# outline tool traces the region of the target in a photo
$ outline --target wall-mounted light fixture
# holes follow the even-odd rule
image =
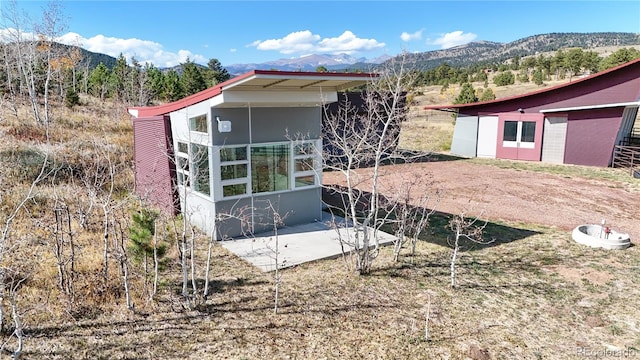
[[[220,133],[224,133],[231,132],[231,121],[226,121],[222,120],[221,121],[219,116],[215,116],[218,126],[218,130]]]
[[[518,111],[520,113],[524,113],[524,110],[521,108],[519,108]]]

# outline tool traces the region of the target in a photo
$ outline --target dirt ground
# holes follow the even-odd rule
[[[550,174],[541,172],[500,167],[484,164],[479,164],[466,160],[424,162],[401,165],[385,166],[383,172],[384,194],[390,196],[399,195],[404,183],[416,178],[420,180],[412,187],[411,195],[414,199],[425,193],[434,193],[436,189],[441,190],[443,195],[436,207],[438,211],[453,214],[463,211],[471,215],[481,214],[490,221],[502,221],[510,223],[522,223],[523,228],[530,224],[537,224],[569,231],[581,224],[592,223],[599,224],[603,219],[616,231],[630,234],[632,242],[637,244],[640,239],[640,192],[629,190],[617,182],[573,176]],[[340,173],[325,173],[323,182],[328,183],[341,183]]]

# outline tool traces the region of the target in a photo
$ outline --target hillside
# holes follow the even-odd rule
[[[14,112],[4,106],[0,122],[1,226],[41,172],[45,176],[12,222],[2,262],[7,292],[0,304],[6,317],[1,333],[3,355],[20,348],[25,359],[321,359],[529,359],[533,358],[574,359],[576,352],[614,350],[637,354],[640,350],[638,323],[640,265],[637,246],[624,251],[608,252],[585,248],[570,241],[564,228],[536,223],[530,218],[511,219],[491,218],[485,236],[498,240],[489,245],[467,244],[457,263],[459,287],[450,287],[447,214],[456,211],[456,205],[481,200],[513,217],[520,213],[507,208],[525,203],[531,208],[540,203],[557,211],[580,211],[570,216],[582,218],[588,206],[571,206],[578,198],[633,222],[628,207],[638,201],[638,191],[629,186],[629,178],[613,171],[509,162],[446,161],[422,163],[410,169],[425,169],[418,189],[422,194],[443,183],[443,198],[429,228],[418,243],[414,257],[404,248],[399,262],[394,262],[391,247],[382,249],[370,276],[358,276],[348,267],[346,257],[301,265],[281,272],[279,313],[273,312],[274,274],[261,272],[215,243],[212,249],[208,298],[186,305],[181,286],[184,275],[191,279],[186,290],[204,287],[209,239],[195,232],[192,266],[188,274],[181,272],[180,217],[159,219],[158,240],[167,247],[159,266],[158,293],[152,297],[153,262],[143,262],[131,246],[132,215],[139,211],[139,203],[133,196],[132,161],[133,139],[131,121],[123,104],[83,96],[82,105],[70,110],[54,103],[49,129],[35,124],[26,105]],[[554,198],[562,207],[538,195],[547,187],[555,188]],[[22,344],[15,341],[13,317],[19,315]],[[438,88],[425,88],[422,97],[439,96]],[[597,190],[602,197],[580,196],[582,191]],[[126,283],[134,306],[127,308]],[[519,196],[517,205],[503,200]],[[387,174],[404,174],[391,167]],[[553,220],[570,218],[568,212]],[[39,171],[48,155],[44,173]],[[415,135],[430,136],[428,130]],[[102,265],[106,255],[108,270]]]
[[[505,44],[487,41],[474,42],[449,49],[407,54],[407,60],[411,67],[423,70],[434,68],[443,63],[447,63],[454,67],[466,67],[477,64],[488,63],[500,63],[516,56],[522,57],[557,51],[561,49],[577,47],[589,50],[616,47],[627,47],[632,46],[640,48],[640,34],[626,33],[552,33],[548,34],[536,35]]]

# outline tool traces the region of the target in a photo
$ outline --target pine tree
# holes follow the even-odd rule
[[[536,68],[533,73],[532,78],[533,82],[537,85],[542,85],[544,80],[544,77],[542,69],[538,68]]]
[[[482,101],[488,101],[495,100],[496,98],[495,94],[491,88],[486,88],[482,93],[482,94],[479,100]]]
[[[231,77],[227,70],[222,66],[219,60],[214,58],[209,60],[207,69],[204,71],[206,83],[208,87],[210,87],[223,82],[229,80]]]
[[[132,215],[132,224],[129,229],[129,236],[130,240],[128,250],[132,255],[133,259],[143,263],[144,275],[145,292],[147,288],[149,274],[148,267],[148,261],[150,257],[153,261],[154,267],[154,281],[152,298],[157,290],[159,260],[166,254],[166,244],[160,244],[156,235],[156,221],[159,215],[157,212],[144,208]]]
[[[166,101],[175,101],[180,99],[184,96],[184,92],[180,78],[178,74],[175,70],[169,70],[163,78],[163,83],[161,97],[163,99]]]
[[[183,73],[181,77],[181,82],[185,97],[199,92],[207,88],[206,82],[202,73],[196,64],[187,58],[186,62],[181,64]]]
[[[158,213],[148,209],[141,209],[140,211],[133,214],[132,217],[133,223],[129,229],[130,233],[130,244],[129,248],[135,258],[139,260],[145,259],[149,255],[153,255],[153,244],[152,239],[155,231],[155,222],[158,216]]]
[[[479,101],[478,100],[478,98],[472,85],[472,84],[467,82],[463,84],[461,90],[459,94],[454,101],[454,103],[459,104],[471,103]]]

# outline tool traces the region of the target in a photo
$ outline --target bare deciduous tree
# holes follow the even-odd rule
[[[356,106],[347,99],[341,100],[334,111],[328,111],[325,115],[323,134],[326,145],[324,151],[325,168],[341,173],[344,186],[328,186],[328,192],[337,197],[340,209],[332,208],[339,211],[347,218],[347,226],[354,230],[340,236],[354,256],[356,271],[362,274],[370,273],[372,263],[379,253],[379,230],[387,221],[390,212],[384,211],[381,202],[382,163],[395,156],[399,139],[400,126],[406,115],[406,93],[413,81],[402,60],[390,64],[380,71],[377,77],[361,96],[362,105]]]
[[[450,264],[450,269],[451,287],[456,287],[456,271],[455,266],[458,254],[461,249],[461,240],[467,240],[479,244],[490,244],[494,239],[486,240],[483,239],[483,232],[489,222],[480,220],[482,214],[477,217],[469,217],[465,211],[462,211],[458,214],[454,215],[449,224],[450,228],[453,233],[453,238],[448,239],[449,244],[453,249]]]
[[[10,78],[18,82],[18,89],[17,94],[26,93],[35,120],[38,125],[49,126],[51,117],[50,110],[50,99],[49,92],[52,86],[51,82],[54,74],[54,60],[59,56],[58,51],[54,44],[55,39],[61,34],[65,26],[59,2],[49,2],[42,13],[42,18],[39,23],[29,26],[30,21],[28,15],[19,9],[16,1],[9,1],[7,6],[2,7],[2,18],[4,26],[7,30],[2,40],[5,44],[5,70]],[[7,84],[13,88],[15,84]]]
[[[63,203],[58,203],[54,208],[55,223],[53,233],[54,240],[53,243],[53,249],[57,264],[58,274],[58,286],[67,296],[72,305],[74,301],[74,283],[76,275],[75,266],[76,257],[75,250],[76,245],[74,241],[74,235],[71,222],[71,215],[68,206]]]
[[[402,180],[400,184],[392,184],[393,188],[388,191],[393,191],[394,195],[388,198],[388,208],[385,210],[393,213],[392,224],[395,230],[394,251],[393,249],[394,261],[399,261],[400,252],[408,241],[410,245],[410,254],[413,260],[415,254],[416,244],[423,232],[429,226],[429,219],[435,212],[442,195],[440,189],[435,189],[433,194],[426,192],[416,195],[414,187],[418,184],[429,187],[428,174],[413,174],[406,177],[402,174]]]

